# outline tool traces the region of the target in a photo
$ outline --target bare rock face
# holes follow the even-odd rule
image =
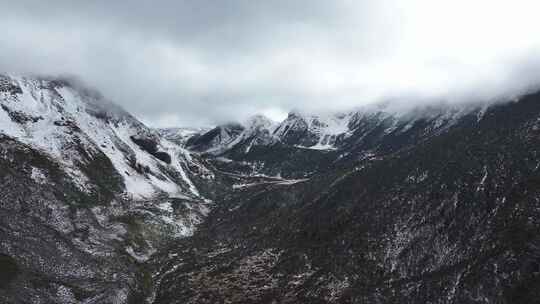
[[[156,139],[148,138],[143,138],[139,136],[130,136],[130,139],[135,143],[142,149],[155,157],[160,160],[168,164],[172,163],[171,162],[171,157],[167,152],[159,151],[158,148],[158,144]]]

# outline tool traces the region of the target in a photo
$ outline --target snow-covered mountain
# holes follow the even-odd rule
[[[185,144],[188,149],[200,152],[209,153],[215,155],[220,155],[234,149],[240,149],[247,153],[253,145],[269,145],[279,140],[273,134],[277,124],[263,115],[255,115],[243,123],[231,123],[220,125],[205,133],[191,137]]]
[[[263,174],[275,176],[301,178],[334,165],[342,158],[350,158],[361,159],[373,154],[387,154],[444,132],[465,117],[474,116],[478,122],[485,113],[487,105],[471,104],[453,105],[440,103],[436,105],[400,106],[383,104],[365,106],[349,112],[337,113],[310,114],[299,111],[290,112],[286,119],[278,123],[272,121],[260,115],[255,116],[243,123],[221,125],[207,132],[190,137],[184,146],[189,150],[208,155],[218,161],[214,164],[223,169],[232,170],[230,160],[236,161],[236,170],[245,174]]]
[[[232,141],[229,144],[212,151],[217,154],[233,149],[241,149],[244,153],[248,153],[253,145],[271,145],[276,142],[277,138],[273,134],[277,124],[263,115],[255,115],[247,120],[243,125],[245,129]]]
[[[185,146],[186,142],[192,137],[201,134],[205,133],[210,130],[207,128],[202,128],[180,127],[173,127],[169,128],[162,128],[156,129],[162,137],[181,146]]]
[[[185,144],[190,150],[200,152],[209,152],[220,149],[227,146],[231,143],[243,132],[245,128],[243,125],[236,123],[230,123],[226,124],[217,126],[210,130],[205,133],[195,135],[191,137],[187,140]]]
[[[406,110],[399,110],[378,106],[366,106],[353,111],[338,113],[312,114],[295,111],[290,112],[286,119],[278,123],[272,121],[261,115],[256,115],[243,124],[231,124],[221,125],[205,133],[197,134],[186,141],[186,148],[200,152],[206,152],[216,155],[223,155],[232,150],[248,153],[253,145],[266,146],[278,144],[305,149],[324,150],[335,150],[358,138],[358,134],[366,135],[368,129],[379,129],[386,135],[406,132],[418,122],[425,121],[431,125],[431,130],[447,127],[463,116],[475,112],[480,118],[486,107],[474,105],[464,105],[454,106],[442,104],[438,106],[423,106],[411,107]]]
[[[343,137],[350,133],[349,124],[353,113],[320,116],[301,113],[294,110],[283,122],[275,122],[262,115],[255,115],[242,124],[227,124],[218,126],[204,134],[197,135],[190,138],[186,144],[188,148],[197,151],[210,153],[216,155],[222,154],[232,150],[242,150],[247,154],[253,145],[272,145],[278,143],[305,148],[327,150],[336,148],[335,144],[339,137]]]
[[[274,135],[282,142],[289,145],[295,145],[301,147],[313,149],[335,149],[337,140],[350,134],[351,130],[349,126],[353,113],[347,113],[320,115],[303,114],[297,111],[289,113],[288,117],[276,128]]]
[[[44,152],[59,163],[83,191],[95,191],[85,168],[99,157],[106,157],[120,176],[125,194],[139,199],[152,197],[162,192],[170,196],[179,196],[198,197],[199,193],[189,177],[188,168],[197,165],[185,149],[159,136],[157,132],[147,127],[132,116],[105,99],[98,93],[82,87],[75,81],[52,79],[0,76],[0,133],[7,135]]]

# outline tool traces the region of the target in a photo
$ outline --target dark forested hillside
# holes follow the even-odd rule
[[[208,219],[192,238],[179,241],[169,249],[169,255],[156,258],[155,263],[172,270],[162,276],[156,303],[210,303],[222,301],[242,303],[534,303],[539,296],[540,272],[539,204],[540,194],[539,150],[540,144],[540,94],[524,96],[520,101],[493,106],[480,116],[473,112],[462,116],[443,132],[414,141],[404,140],[405,144],[395,149],[386,148],[384,137],[376,147],[382,153],[369,159],[349,157],[340,161],[336,168],[293,184],[259,183],[244,187],[218,203]],[[361,154],[361,145],[354,152]]]

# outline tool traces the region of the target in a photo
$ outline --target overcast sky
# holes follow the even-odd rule
[[[21,74],[71,74],[77,76],[152,126],[201,126],[232,120],[242,120],[255,113],[264,113],[277,120],[291,109],[313,111],[346,109],[389,97],[418,96],[429,99],[443,98],[455,102],[466,99],[489,99],[502,94],[512,93],[540,82],[540,1],[455,0],[451,1],[425,0],[352,0],[348,1],[328,0],[240,0],[146,1],[0,0],[0,68],[2,72]]]

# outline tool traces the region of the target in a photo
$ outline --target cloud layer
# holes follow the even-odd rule
[[[8,1],[0,0],[0,71],[22,74],[75,74],[145,121],[156,126],[191,125],[208,125],[230,120],[241,120],[255,113],[265,113],[277,118],[290,109],[313,111],[346,109],[389,97],[420,96],[425,100],[444,98],[454,102],[473,99],[491,99],[503,94],[511,94],[540,82],[540,20],[536,15],[540,8],[536,1],[519,0],[511,1],[445,1],[421,0],[357,1],[289,0],[260,1],[240,0],[214,1],[209,0],[161,1],[68,1]]]

